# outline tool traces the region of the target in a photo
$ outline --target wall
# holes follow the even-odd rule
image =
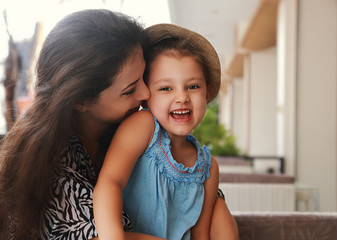
[[[336,82],[337,75],[336,73],[337,39],[337,0],[299,0],[298,25],[298,47],[297,90],[297,128],[296,133],[297,137],[297,171],[296,176],[298,181],[318,189],[320,197],[320,211],[336,211],[336,174],[337,170],[336,161]]]
[[[269,155],[276,156],[276,78],[276,48],[272,48],[270,49],[251,53],[250,56],[250,100],[250,113],[250,135],[249,140],[250,144],[249,151],[249,155],[263,155],[261,156]]]
[[[288,175],[295,176],[296,158],[296,108],[297,74],[297,38],[298,33],[297,29],[298,17],[298,0],[284,0],[279,2],[278,11],[277,42],[277,110],[277,151],[279,156],[284,156],[285,160],[285,173]]]
[[[232,131],[236,138],[236,143],[241,150],[247,149],[246,148],[246,143],[244,137],[245,136],[244,129],[244,98],[243,87],[244,83],[243,79],[235,79],[232,84],[233,90],[233,105],[232,118],[233,118],[231,127]]]

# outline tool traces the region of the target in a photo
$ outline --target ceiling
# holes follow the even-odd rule
[[[171,18],[172,23],[180,25],[193,30],[205,36],[213,45],[219,54],[221,61],[234,54],[235,50],[236,28],[238,23],[243,22],[248,22],[254,15],[261,0],[168,0]]]

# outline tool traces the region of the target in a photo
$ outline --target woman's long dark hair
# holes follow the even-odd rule
[[[0,236],[7,240],[10,233],[14,239],[26,238],[30,234],[37,234],[41,229],[44,214],[44,209],[51,196],[50,192],[51,180],[58,166],[60,155],[64,149],[71,131],[75,112],[73,106],[85,100],[95,101],[101,92],[110,86],[128,58],[137,46],[142,46],[145,34],[142,26],[133,19],[125,15],[105,10],[83,10],[69,15],[59,22],[49,34],[44,43],[37,64],[37,79],[34,102],[21,119],[18,120],[7,134],[3,140],[0,155]]]

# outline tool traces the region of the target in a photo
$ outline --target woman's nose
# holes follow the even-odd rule
[[[142,101],[147,100],[150,98],[150,92],[148,88],[144,82],[143,79],[141,82],[140,89],[138,97],[138,100]]]

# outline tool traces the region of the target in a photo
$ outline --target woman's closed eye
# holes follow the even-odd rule
[[[135,92],[136,88],[135,86],[134,88],[133,88],[128,91],[123,93],[122,95],[130,96],[131,95]]]

